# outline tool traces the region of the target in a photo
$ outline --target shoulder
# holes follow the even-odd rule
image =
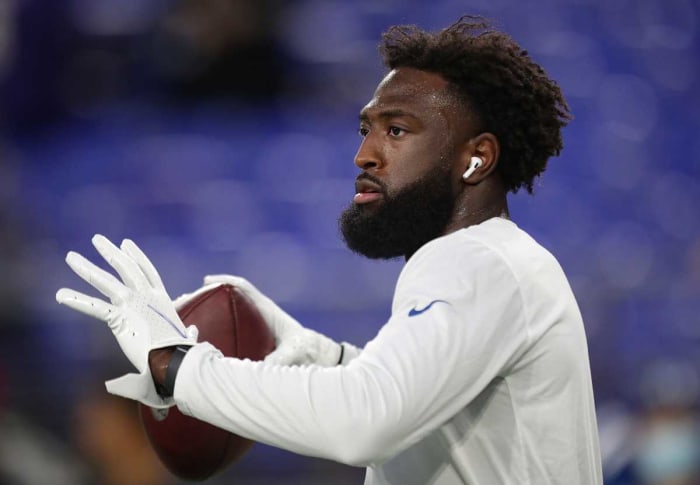
[[[492,218],[478,225],[472,226],[435,239],[427,243],[408,260],[403,272],[409,274],[418,272],[433,271],[437,268],[447,272],[458,271],[468,269],[478,270],[496,264],[507,264],[509,260],[516,257],[518,247],[523,254],[531,252],[534,246],[539,246],[534,240],[510,220],[499,218]]]
[[[397,293],[423,291],[430,287],[438,287],[441,291],[480,292],[495,290],[502,295],[517,292],[519,287],[546,284],[559,285],[565,282],[565,276],[554,256],[512,221],[501,218],[492,218],[478,225],[468,227],[431,241],[419,249],[407,262],[397,281]]]
[[[433,240],[421,247],[409,260],[400,275],[397,284],[397,292],[409,291],[414,292],[419,289],[426,291],[438,288],[443,291],[464,293],[491,285],[510,286],[518,285],[514,275],[508,252],[503,246],[523,244],[517,240],[526,236],[513,222],[503,219],[492,219],[479,225],[470,227]]]

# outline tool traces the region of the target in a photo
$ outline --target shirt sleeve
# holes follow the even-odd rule
[[[518,285],[507,264],[490,248],[476,243],[454,255],[453,248],[432,244],[420,250],[407,264],[399,279],[392,308],[392,317],[348,365],[325,368],[318,366],[280,366],[225,357],[208,343],[198,344],[189,351],[180,368],[175,387],[175,399],[180,411],[245,437],[294,452],[360,466],[382,463],[418,441],[448,420],[478,395],[491,381],[515,363],[528,342]]]

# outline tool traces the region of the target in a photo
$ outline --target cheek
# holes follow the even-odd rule
[[[385,181],[388,187],[389,193],[394,193],[422,176],[428,165],[424,153],[408,144],[400,149],[392,149],[388,154],[387,160],[391,160],[387,166],[386,177]]]
[[[454,154],[454,150],[450,150],[448,146],[440,140],[431,140],[431,142],[425,142],[417,139],[415,143],[407,143],[405,149],[402,154],[404,160],[409,161],[412,169],[426,171],[438,166],[444,166],[445,163],[449,163]]]

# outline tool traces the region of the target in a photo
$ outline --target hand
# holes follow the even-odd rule
[[[60,289],[55,296],[59,303],[106,322],[114,334],[123,352],[140,373],[129,374],[105,383],[109,392],[142,402],[154,408],[168,407],[174,404],[172,398],[164,399],[158,395],[149,369],[148,358],[150,350],[178,345],[194,345],[197,340],[197,328],[193,326],[185,327],[178,315],[155,268],[142,251],[131,241],[127,239],[122,242],[120,249],[103,236],[97,234],[91,241],[102,256],[118,273],[122,281],[92,263],[78,253],[69,252],[65,260],[75,273],[108,298],[111,303],[65,288]]]
[[[264,359],[265,362],[281,365],[296,365],[315,364],[323,366],[333,366],[338,364],[341,354],[340,344],[312,330],[304,328],[293,318],[262,293],[246,279],[238,276],[228,275],[209,275],[204,278],[204,286],[193,293],[182,295],[174,301],[176,308],[180,308],[197,295],[218,285],[229,284],[236,287],[248,297],[256,307],[275,337],[276,349]]]

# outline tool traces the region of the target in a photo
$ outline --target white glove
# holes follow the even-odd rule
[[[275,337],[276,349],[265,358],[264,362],[281,365],[296,365],[315,364],[328,367],[338,365],[343,349],[341,345],[319,333],[301,326],[297,321],[278,306],[269,298],[263,294],[245,278],[229,275],[209,275],[204,278],[204,286],[195,292],[180,296],[173,302],[176,308],[180,308],[198,294],[218,285],[229,284],[238,288],[251,300],[258,310]]]
[[[153,408],[166,408],[175,404],[172,398],[165,399],[158,395],[150,371],[148,360],[149,352],[153,349],[179,345],[194,345],[197,341],[197,328],[192,325],[185,327],[178,315],[155,268],[142,251],[132,241],[125,239],[119,249],[102,235],[95,235],[91,241],[102,256],[118,273],[123,283],[111,274],[99,268],[78,253],[69,252],[65,260],[75,273],[108,298],[111,304],[101,299],[92,297],[70,289],[62,288],[56,294],[57,301],[73,309],[106,322],[114,334],[123,352],[140,373],[130,373],[105,383],[110,393],[139,401]]]

